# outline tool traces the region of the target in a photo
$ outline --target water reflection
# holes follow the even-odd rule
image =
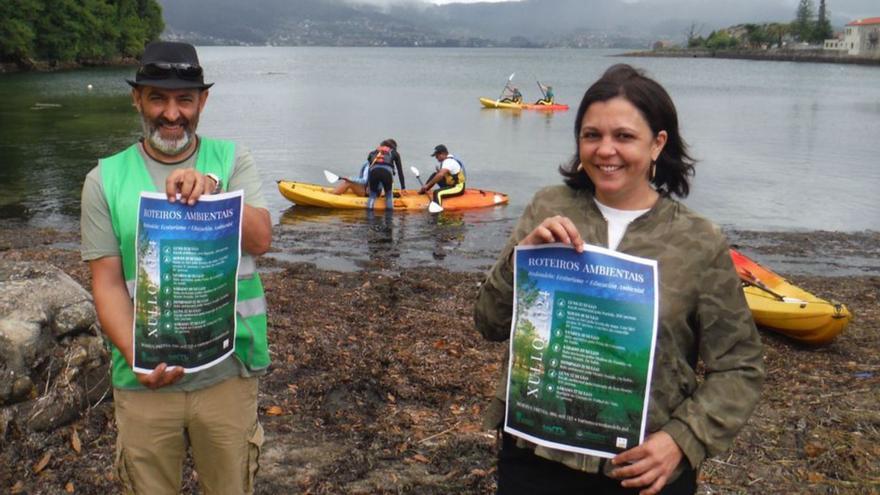
[[[460,212],[447,212],[431,215],[424,211],[369,212],[362,210],[335,210],[311,207],[293,206],[282,213],[276,231],[275,252],[271,256],[288,261],[297,261],[313,263],[322,268],[350,271],[361,269],[394,272],[407,268],[426,265],[439,266],[458,271],[486,269],[500,250],[514,221],[505,214],[506,208],[500,207]]]
[[[279,220],[280,225],[289,225],[291,226],[304,223],[315,223],[322,224],[342,222],[348,223],[357,222],[364,218],[364,211],[356,209],[333,209],[305,206],[292,206],[283,212]]]
[[[384,211],[377,212],[370,210],[364,212],[366,220],[366,245],[369,262],[367,267],[375,271],[393,270],[397,268],[397,261],[400,257],[400,241],[404,230],[402,227],[396,239],[394,233],[394,211]],[[400,222],[401,227],[406,224],[402,218]]]
[[[484,107],[480,109],[482,115],[486,116],[490,115],[497,116],[497,118],[510,118],[517,119],[521,117],[523,110],[518,108],[488,108]]]
[[[446,258],[449,251],[453,251],[460,247],[465,238],[466,228],[463,212],[447,212],[445,211],[440,214],[432,216],[430,222],[432,229],[432,236],[435,242],[432,254],[435,259],[441,260]]]
[[[6,74],[0,82],[0,188],[0,219],[23,219],[34,225],[68,229],[78,229],[80,193],[85,174],[97,164],[98,158],[112,154],[133,143],[139,132],[136,114],[131,108],[130,97],[124,92],[106,92],[99,89],[87,90],[87,84],[94,83],[94,88],[100,88],[107,71],[74,71],[56,75],[38,74]]]

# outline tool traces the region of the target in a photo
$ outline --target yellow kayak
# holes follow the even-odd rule
[[[494,100],[487,98],[479,98],[482,105],[487,108],[497,108],[504,109],[521,110],[523,106],[521,103],[507,102],[503,102],[499,100]]]
[[[494,100],[487,98],[479,98],[482,105],[487,108],[509,109],[516,110],[520,110],[525,109],[529,110],[550,111],[561,111],[568,110],[569,106],[565,104],[553,103],[555,104],[531,104],[523,103],[505,102],[498,100]]]
[[[743,289],[747,302],[755,321],[759,326],[776,331],[805,344],[820,345],[829,343],[844,330],[853,316],[844,304],[822,299],[792,284],[779,275],[762,266],[732,248],[731,255],[738,273],[744,285]]]
[[[350,193],[339,195],[333,193],[333,188],[302,182],[279,180],[278,185],[279,190],[284,197],[298,205],[305,205],[325,208],[344,209],[367,209],[367,198]],[[459,196],[443,199],[443,209],[451,211],[500,205],[508,203],[508,196],[502,193],[479,189],[468,188]],[[405,190],[394,190],[394,208],[404,210],[427,209],[431,199],[431,195],[425,194],[419,194],[418,190],[403,189]],[[385,199],[380,197],[375,201],[374,210],[385,210]]]

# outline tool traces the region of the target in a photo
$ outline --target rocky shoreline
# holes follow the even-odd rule
[[[472,327],[471,312],[482,272],[459,273],[432,266],[376,271],[338,272],[264,256],[260,263],[269,304],[272,368],[261,384],[260,416],[267,433],[256,493],[353,493],[486,494],[494,492],[494,436],[480,427],[480,416],[491,395],[505,344],[484,342]],[[848,303],[856,318],[835,342],[822,348],[807,348],[762,330],[768,375],[761,403],[730,451],[702,465],[699,494],[762,493],[876,493],[880,488],[880,300],[880,233],[738,233],[730,237],[761,259],[786,252],[813,264],[829,258],[842,265],[853,259],[863,260],[861,269],[849,276],[789,275],[795,283],[819,295]],[[0,489],[10,493],[66,493],[99,494],[120,492],[112,470],[115,430],[109,397],[90,404],[80,417],[51,431],[30,432],[14,426],[0,430]],[[0,224],[0,261],[43,261],[56,266],[89,289],[88,267],[78,259],[78,233],[32,228],[2,220]],[[195,474],[189,465],[185,473],[187,494],[195,491]]]

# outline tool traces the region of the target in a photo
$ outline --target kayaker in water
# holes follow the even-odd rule
[[[614,65],[584,93],[575,121],[575,156],[559,169],[565,185],[546,187],[535,194],[478,293],[474,317],[477,329],[489,340],[502,341],[510,337],[514,293],[513,252],[515,247],[563,242],[582,252],[584,242],[658,262],[659,316],[644,443],[634,446],[619,443],[611,460],[540,445],[502,431],[506,411],[507,365],[485,417],[487,427],[499,428],[498,494],[618,493],[665,494],[694,494],[697,488],[697,473],[704,459],[727,450],[757,404],[764,377],[762,346],[730,256],[727,242],[719,228],[672,197],[686,198],[694,165],[680,132],[675,106],[663,87],[629,65]],[[568,376],[578,380],[580,364],[607,369],[601,362],[575,357],[575,368],[562,364]],[[587,402],[573,399],[565,404],[569,413],[591,409]],[[591,433],[614,440],[613,433],[599,425]],[[571,444],[579,442],[571,432]]]
[[[395,140],[390,138],[381,142],[379,147],[369,153],[367,160],[369,164],[368,187],[368,209],[373,209],[375,201],[380,191],[384,191],[387,211],[393,209],[393,183],[394,167],[396,166],[401,189],[405,189],[405,181],[402,166],[402,160],[397,150],[397,144]]]
[[[440,144],[435,147],[433,152],[430,156],[434,156],[438,163],[435,172],[430,175],[426,183],[420,188],[419,193],[424,194],[431,190],[436,184],[440,187],[433,192],[433,201],[442,206],[442,201],[446,198],[457,196],[464,193],[466,182],[466,175],[462,162],[448,152],[447,146]]]
[[[500,100],[500,102],[507,103],[521,103],[523,99],[522,94],[517,87],[513,87],[505,86],[505,92],[506,96]]]
[[[545,85],[538,83],[539,87],[541,90],[544,96],[542,99],[537,100],[535,104],[540,105],[554,105],[554,96],[553,87],[549,85]]]

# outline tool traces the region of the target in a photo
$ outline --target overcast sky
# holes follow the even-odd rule
[[[435,4],[460,3],[473,3],[483,1],[490,2],[494,2],[507,1],[505,0],[432,0],[429,2]]]
[[[826,6],[834,15],[852,19],[867,17],[880,17],[880,0],[826,0]],[[760,17],[762,11],[766,10],[766,5],[788,6],[792,13],[795,12],[799,0],[739,0],[735,2],[742,8],[754,10],[756,17]],[[384,5],[395,3],[414,3],[422,2],[436,4],[461,3],[473,3],[481,1],[516,1],[514,0],[359,0],[360,2]],[[724,7],[733,0],[693,0],[695,4],[703,6],[714,3]],[[656,3],[660,0],[620,0],[626,3],[635,4],[642,2]],[[814,7],[818,8],[819,0],[813,0]],[[589,5],[589,0],[584,0],[585,8]]]

